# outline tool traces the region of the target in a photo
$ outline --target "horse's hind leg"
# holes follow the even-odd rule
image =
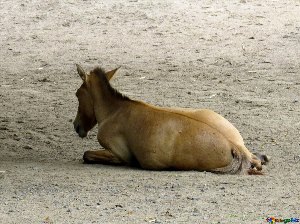
[[[83,156],[83,159],[85,163],[94,164],[98,164],[115,165],[124,165],[125,163],[119,159],[113,154],[110,151],[106,150],[88,150],[90,151],[86,151]]]

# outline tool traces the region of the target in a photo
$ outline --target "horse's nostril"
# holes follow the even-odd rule
[[[75,128],[76,132],[79,133],[79,126],[78,124]]]

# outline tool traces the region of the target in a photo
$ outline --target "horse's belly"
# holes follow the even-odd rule
[[[229,165],[232,161],[233,158],[231,153],[232,145],[222,134],[210,127],[204,124],[197,123],[187,124],[184,126],[179,125],[176,129],[167,129],[163,131],[162,130],[153,132],[150,136],[139,136],[144,141],[134,141],[132,147],[132,151],[139,162],[142,168],[157,170],[167,169],[190,170],[208,170],[223,167]]]
[[[230,142],[219,133],[203,130],[197,131],[199,133],[183,136],[177,140],[177,144],[174,148],[173,162],[173,166],[179,169],[185,169],[208,170],[223,167],[229,165],[232,161],[232,143]]]

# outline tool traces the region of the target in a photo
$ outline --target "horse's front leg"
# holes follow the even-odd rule
[[[97,164],[116,165],[124,165],[126,164],[108,150],[88,150],[90,151],[86,151],[83,156],[83,159],[85,163],[93,164]]]

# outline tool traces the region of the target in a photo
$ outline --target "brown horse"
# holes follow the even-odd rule
[[[98,123],[98,141],[106,150],[88,151],[84,153],[84,161],[88,163],[117,164],[124,164],[138,166],[144,169],[157,170],[193,170],[225,173],[262,174],[262,164],[268,163],[268,158],[264,155],[255,156],[244,145],[243,139],[237,129],[228,121],[220,115],[210,110],[204,109],[161,108],[138,101],[132,100],[118,92],[110,85],[109,81],[118,69],[106,73],[100,68],[96,68],[88,74],[77,64],[77,71],[84,82],[75,94],[80,102],[76,118],[74,122],[74,128],[80,137],[86,137],[88,132]]]

